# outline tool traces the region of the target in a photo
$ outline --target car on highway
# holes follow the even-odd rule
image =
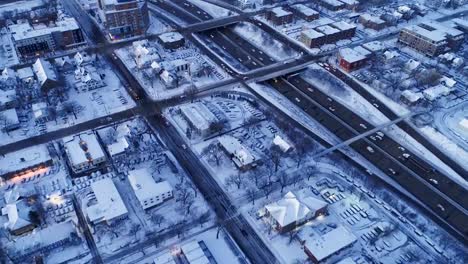
[[[184,144],[181,145],[182,149],[186,150],[187,148],[188,147]]]

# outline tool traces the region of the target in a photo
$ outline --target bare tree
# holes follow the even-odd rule
[[[253,188],[249,188],[246,190],[246,194],[248,197],[249,201],[251,201],[253,206],[255,204],[256,194],[257,191]]]
[[[282,194],[284,189],[288,184],[289,186],[290,181],[289,174],[283,171],[281,171],[278,176],[278,181],[281,187],[281,192]]]
[[[290,181],[293,185],[294,186],[302,180],[302,175],[299,173],[292,173],[294,174],[290,175]]]
[[[226,179],[226,185],[229,186],[234,185],[238,188],[236,189],[240,189],[241,186],[243,182],[243,176],[240,170],[237,173],[233,174],[232,174],[227,178]]]
[[[153,213],[151,217],[151,221],[152,220],[154,224],[158,225],[158,227],[161,227],[161,224],[166,221],[165,220],[164,216],[161,215],[156,213]]]
[[[212,213],[208,210],[198,216],[197,220],[200,225],[200,227],[203,227],[203,224],[207,222],[210,218],[211,214]]]
[[[313,177],[314,176],[316,172],[313,166],[308,166],[305,171],[307,176],[307,180],[309,181],[311,177]]]
[[[184,204],[185,213],[185,217],[186,216],[190,215],[191,208],[192,208],[195,202],[195,199],[193,195],[190,195],[189,197]]]
[[[265,182],[264,186],[263,184],[261,188],[262,189],[267,199],[268,199],[270,194],[271,194],[273,190],[273,186],[271,182]]]
[[[84,108],[75,101],[68,101],[64,103],[63,102],[62,107],[63,111],[68,114],[73,114],[74,116],[76,120],[77,118],[77,114]]]
[[[272,146],[270,149],[270,159],[273,163],[274,167],[274,171],[277,172],[280,165],[282,153],[282,150],[276,145],[272,145]]]

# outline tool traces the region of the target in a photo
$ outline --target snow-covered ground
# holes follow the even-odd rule
[[[34,136],[57,130],[82,123],[94,119],[133,108],[136,104],[127,92],[114,70],[102,59],[96,62],[95,66],[98,70],[98,74],[102,76],[105,86],[93,90],[85,91],[81,91],[76,88],[76,82],[73,71],[69,71],[63,72],[63,77],[66,82],[63,96],[58,104],[65,105],[70,105],[75,110],[75,114],[69,113],[57,114],[57,118],[44,122],[37,122],[31,109],[31,102],[24,102],[17,110],[20,122],[20,128],[10,132],[0,132],[0,145],[11,143]],[[17,93],[19,89],[34,89],[30,87],[18,86]],[[48,105],[49,108],[53,108],[59,111],[57,105]],[[45,95],[39,102],[46,101]],[[23,102],[21,97],[20,101]],[[61,87],[56,89],[62,89]]]
[[[174,87],[167,87],[157,74],[151,73],[156,78],[149,78],[145,71],[152,71],[150,66],[139,69],[135,61],[134,48],[130,46],[119,49],[115,51],[117,55],[134,75],[150,97],[154,100],[162,100],[181,96],[189,90],[201,88],[204,86],[216,83],[218,81],[228,79],[229,75],[204,55],[200,55],[199,50],[189,43],[186,43],[185,46],[175,50],[165,50],[162,46],[155,42],[150,42],[151,47],[155,48],[160,59],[156,60],[158,63],[165,62],[169,62],[180,59],[188,62],[190,66],[188,71],[178,74],[179,83]]]
[[[191,2],[202,9],[209,14],[215,18],[228,17],[226,16],[233,15],[229,10],[228,10],[212,4],[205,1],[199,0],[188,0]]]

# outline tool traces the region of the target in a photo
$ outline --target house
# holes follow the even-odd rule
[[[220,137],[219,136],[218,141],[219,145],[224,152],[231,158],[237,168],[243,171],[248,170],[257,165],[258,160],[247,148],[242,145],[238,139],[228,135],[224,135]]]
[[[70,71],[75,67],[73,62],[70,58],[69,56],[64,56],[62,57],[61,57],[54,59],[54,63],[60,70],[65,71]]]
[[[134,51],[134,58],[137,68],[140,69],[149,67],[153,61],[155,61],[160,60],[160,56],[154,48],[150,46],[147,40],[143,40],[139,41],[136,41],[132,43],[132,44]]]
[[[13,152],[8,153],[0,157],[0,162],[3,166],[0,166],[0,176],[4,179],[10,179],[19,176],[40,171],[45,171],[47,167],[52,166],[53,161],[46,146],[44,145],[38,145],[31,147],[27,148]]]
[[[425,98],[430,101],[433,101],[441,97],[449,95],[454,89],[442,84],[441,84],[425,89],[422,93]]]
[[[55,71],[55,69],[51,63],[39,57],[33,65],[33,70],[40,85],[42,91],[47,91],[57,86],[59,83],[58,77]]]
[[[76,66],[80,66],[91,63],[91,62],[95,61],[96,57],[95,55],[89,55],[88,53],[84,52],[77,52],[73,57],[74,63]]]
[[[344,3],[337,0],[319,0],[318,3],[318,4],[331,11],[337,11],[342,9],[345,8],[345,4]]]
[[[273,23],[273,24],[278,26],[281,25],[289,24],[293,22],[293,13],[288,11],[281,7],[276,7],[267,12],[266,18]]]
[[[36,103],[32,104],[32,109],[33,115],[36,121],[41,122],[45,122],[50,121],[51,117],[49,114],[49,109],[46,103],[44,102],[38,102],[40,103]]]
[[[134,192],[141,205],[145,210],[160,204],[169,199],[173,198],[173,189],[171,185],[166,181],[156,183],[147,168],[132,170],[128,172],[128,178]]]
[[[33,81],[34,79],[34,73],[31,67],[23,67],[25,68],[21,68],[17,69],[17,77],[22,81],[25,83],[29,83]]]
[[[75,79],[77,79],[76,86],[80,91],[88,91],[96,89],[105,86],[105,84],[102,79],[100,75],[98,74],[97,69],[93,66],[79,66],[75,71]]]
[[[212,133],[212,125],[218,122],[217,118],[203,103],[198,102],[190,104],[179,106],[179,111],[181,115],[188,124],[190,128],[194,130],[202,136],[206,136]]]
[[[3,216],[7,216],[8,220],[4,225],[5,229],[7,229],[12,235],[19,236],[25,233],[32,231],[38,225],[34,221],[30,219],[30,213],[36,210],[35,207],[35,199],[29,199],[32,195],[27,193],[22,189],[15,187],[15,188],[6,192],[4,197],[5,201],[5,205],[1,211]]]
[[[0,111],[16,107],[18,103],[17,99],[16,90],[14,89],[4,90],[0,89]]]
[[[376,16],[375,16],[368,14],[362,14],[359,18],[358,20],[360,24],[362,24],[364,27],[369,28],[374,30],[379,31],[383,29],[387,26],[387,22]]]
[[[183,36],[180,33],[176,32],[168,32],[162,34],[158,36],[159,41],[164,48],[173,50],[176,49],[183,47],[185,44],[185,40]]]
[[[316,233],[312,233],[307,236],[301,236],[300,238],[304,247],[304,251],[309,258],[313,263],[319,263],[329,259],[332,255],[337,254],[341,251],[352,246],[357,240],[354,234],[353,234],[344,227],[339,225],[338,227],[329,232],[322,235]]]
[[[19,128],[20,126],[20,122],[18,118],[17,112],[15,108],[10,108],[12,109],[7,109],[0,112],[0,129],[3,131],[7,132],[12,131]]]
[[[401,97],[400,98],[402,102],[410,106],[412,106],[418,104],[424,97],[422,93],[420,92],[414,92],[410,90],[405,90],[401,93]]]
[[[93,132],[90,132],[64,138],[63,140],[65,149],[68,159],[70,165],[75,173],[79,173],[90,170],[94,169],[102,165],[106,161],[106,157],[97,139],[95,134]]]
[[[348,72],[350,72],[364,66],[368,59],[367,57],[354,49],[348,48],[343,48],[345,49],[340,49],[338,54],[339,62],[340,67],[347,71]]]
[[[418,61],[413,59],[411,59],[407,61],[404,66],[404,70],[408,73],[410,73],[418,69],[421,64],[422,63]]]
[[[75,241],[73,239],[79,239],[77,232],[75,223],[72,220],[53,225],[49,225],[42,229],[36,231],[27,236],[22,236],[12,241],[8,242],[6,246],[14,263],[31,263],[26,261],[26,259],[36,254],[41,255],[54,249],[64,246]]]
[[[0,76],[0,80],[5,83],[16,83],[16,73],[13,69],[6,67],[8,68],[4,68]]]
[[[101,223],[105,223],[111,226],[117,224],[128,216],[128,211],[118,191],[115,186],[114,182],[109,178],[105,178],[91,183],[91,188],[93,192],[96,202],[95,204],[91,205],[86,208],[87,216],[91,224],[96,225]]]
[[[295,193],[289,191],[283,198],[264,207],[265,215],[268,219],[270,223],[278,232],[283,233],[287,232],[295,228],[320,215],[326,214],[328,205],[325,201],[309,196],[302,198],[297,197]]]

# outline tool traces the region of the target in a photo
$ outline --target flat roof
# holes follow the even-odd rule
[[[48,27],[40,27],[34,28],[28,23],[16,24],[9,26],[10,31],[12,32],[12,36],[15,41],[23,40],[50,34],[58,31],[62,32],[71,30],[75,30],[80,28],[76,20],[72,17],[65,17],[60,20],[57,20],[54,26]]]
[[[134,192],[139,201],[142,202],[150,198],[164,194],[173,190],[172,186],[166,181],[156,183],[152,176],[150,172],[147,168],[141,168],[143,169],[132,170],[128,172],[128,178]]]
[[[126,215],[128,211],[118,191],[115,186],[114,182],[109,178],[105,178],[91,183],[91,187],[98,203],[87,208],[87,213],[89,218],[92,222],[97,221],[101,221],[105,220],[107,221]]]
[[[301,13],[307,16],[309,16],[318,15],[319,13],[315,10],[303,4],[295,4],[297,5],[293,5],[292,7]]]
[[[10,125],[15,125],[20,123],[18,117],[17,112],[15,108],[10,109],[4,110],[0,112],[0,116],[2,116],[6,119],[7,123],[5,124]]]
[[[379,17],[368,14],[363,14],[359,16],[361,17],[359,18],[362,18],[368,21],[370,21],[376,24],[383,24],[387,22],[385,21]]]
[[[341,58],[350,63],[356,62],[359,61],[366,59],[366,57],[362,54],[355,50],[350,48],[344,48],[339,50],[339,54]]]
[[[161,41],[166,42],[174,42],[179,41],[185,38],[178,32],[167,32],[169,33],[164,33],[158,36]]]
[[[302,35],[303,34],[309,38],[311,39],[315,39],[321,37],[325,36],[323,35],[325,34],[316,31],[312,29],[310,29],[302,31]]]
[[[313,255],[318,261],[324,260],[331,255],[352,244],[358,239],[343,226],[340,226],[321,236],[315,235],[317,236],[307,237],[305,239],[305,246]]]
[[[329,35],[338,33],[341,32],[337,29],[328,25],[322,25],[324,26],[320,26],[314,29],[317,30],[325,34],[325,35]]]
[[[37,165],[51,160],[49,152],[45,145],[38,145],[31,147],[5,154],[4,156],[0,156],[0,162],[3,166],[0,166],[0,174],[4,174],[8,173],[13,172]]]
[[[370,42],[369,42],[362,44],[363,47],[372,52],[381,51],[381,50],[385,49],[385,47],[383,43],[379,41],[372,41]]]
[[[68,138],[64,139],[64,145],[70,158],[71,163],[74,165],[80,164],[84,162],[88,162],[88,157],[95,159],[106,157],[98,141],[97,140],[96,135],[92,132],[76,135],[71,139]],[[84,150],[84,147],[86,147],[87,151]]]
[[[331,25],[336,28],[343,31],[344,30],[348,30],[356,28],[356,26],[348,23],[344,21],[338,21],[331,24]]]
[[[271,8],[271,12],[272,12],[276,15],[274,16],[281,17],[289,15],[292,15],[292,13],[288,11],[281,7],[276,7],[272,9]]]
[[[0,90],[0,106],[13,101],[16,100],[16,91],[15,89],[11,89],[9,90]]]

